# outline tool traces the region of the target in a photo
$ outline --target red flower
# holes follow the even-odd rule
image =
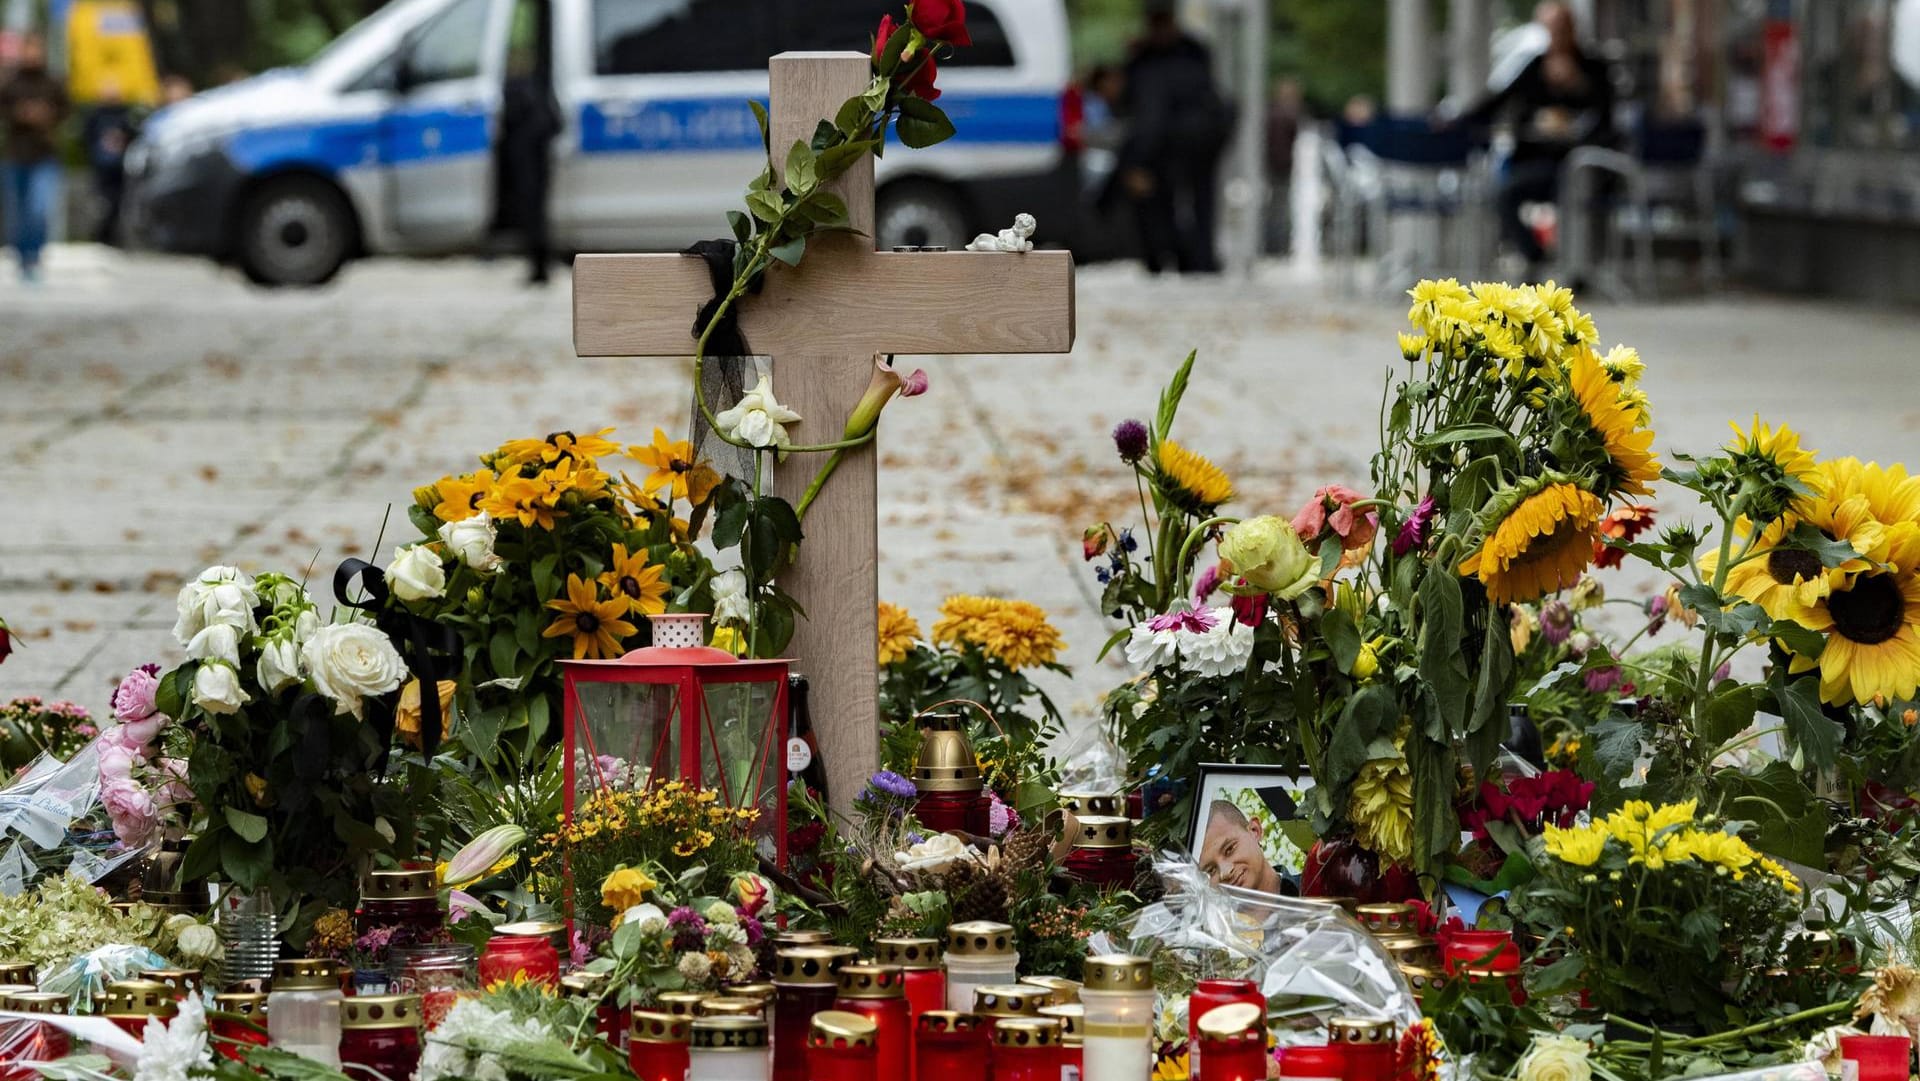
[[[897,90],[930,102],[940,98],[941,92],[935,84],[938,72],[936,62],[930,50],[924,50],[910,59],[903,58],[891,77]],[[873,56],[876,64],[885,53],[888,40],[899,28],[893,21],[891,15],[884,16],[877,30]]]
[[[1655,513],[1652,507],[1634,505],[1620,508],[1607,515],[1600,524],[1600,531],[1603,538],[1629,543],[1654,523]],[[1625,553],[1621,549],[1609,546],[1604,540],[1595,540],[1594,545],[1594,563],[1599,568],[1616,568],[1621,566]]]
[[[972,44],[967,26],[964,0],[914,0],[909,6],[909,16],[913,24],[926,37],[935,41],[960,46],[967,46]]]
[[[1363,514],[1356,513],[1351,505],[1367,498],[1363,493],[1337,484],[1319,488],[1293,519],[1293,527],[1303,542],[1312,545],[1329,526],[1339,538],[1343,550],[1350,551],[1367,547],[1372,541],[1378,528],[1378,512],[1370,509]]]
[[[9,629],[4,621],[0,621],[0,662],[4,662],[13,650]]]
[[[1266,617],[1269,605],[1268,598],[1265,594],[1250,596],[1236,595],[1232,597],[1231,605],[1237,620],[1240,624],[1250,627],[1257,627]]]

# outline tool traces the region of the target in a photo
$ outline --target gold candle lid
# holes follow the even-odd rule
[[[777,991],[771,982],[743,982],[725,985],[722,993],[727,996],[756,999],[764,1006],[771,1001]]]
[[[192,993],[198,991],[202,985],[202,971],[194,969],[158,968],[142,970],[139,974],[139,978],[153,981],[165,984],[183,993]]]
[[[695,1049],[711,1051],[747,1051],[764,1052],[769,1046],[767,1021],[757,1016],[716,1016],[694,1018],[691,1028],[691,1046]]]
[[[219,1012],[243,1015],[251,1017],[265,1012],[268,996],[267,992],[251,992],[230,991],[217,993],[213,997],[214,1009]]]
[[[948,730],[927,732],[920,744],[912,779],[919,793],[961,793],[980,792],[984,782],[975,752],[962,732]]]
[[[492,933],[496,937],[526,937],[556,940],[556,949],[566,934],[566,926],[562,923],[547,921],[524,921],[496,926]]]
[[[1123,849],[1131,847],[1131,820],[1125,817],[1088,815],[1077,819],[1081,830],[1074,842],[1075,848],[1102,849]]]
[[[796,929],[777,932],[770,937],[776,949],[784,949],[801,946],[824,946],[833,944],[833,936],[831,932],[823,929]]]
[[[361,881],[361,901],[438,900],[434,868],[428,867],[417,869],[389,869],[372,871]]]
[[[274,965],[273,989],[278,990],[314,990],[338,988],[340,969],[337,962],[327,959],[305,958],[277,960]]]
[[[992,1017],[1039,1016],[1039,1008],[1050,1003],[1051,993],[1048,989],[1027,985],[989,985],[974,988],[973,1012],[980,1015]]]
[[[357,1030],[419,1028],[423,1025],[420,996],[413,994],[352,995],[342,999],[340,1005],[340,1023],[343,1030]]]
[[[978,1015],[968,1012],[943,1010],[921,1012],[916,1019],[916,1027],[918,1031],[937,1034],[951,1032],[968,1033],[977,1032],[986,1021]]]
[[[692,1018],[659,1012],[635,1010],[632,1015],[630,1027],[630,1038],[633,1042],[653,1044],[686,1044],[690,1042]]]
[[[1425,991],[1437,990],[1445,986],[1446,974],[1440,969],[1414,965],[1400,965],[1399,970],[1417,995]]]
[[[27,991],[7,993],[0,1001],[4,1003],[4,1008],[19,1012],[42,1014],[64,1014],[69,1012],[71,999],[69,995],[57,992]]]
[[[873,943],[875,958],[879,963],[894,966],[913,971],[938,970],[942,967],[941,944],[938,939],[914,937],[877,938]]]
[[[676,1017],[694,1017],[700,1002],[709,996],[704,992],[682,991],[669,991],[656,995],[656,1001],[661,1011]]]
[[[872,1019],[857,1013],[830,1010],[815,1013],[811,1019],[807,1042],[809,1048],[877,1047],[877,1024]]]
[[[598,998],[611,980],[611,973],[582,971],[575,971],[560,978],[561,993],[567,997]]]
[[[1059,798],[1061,808],[1078,816],[1092,815],[1125,816],[1126,798],[1123,794],[1086,790],[1061,791]]]
[[[773,983],[777,986],[837,986],[836,970],[858,957],[859,951],[852,947],[830,946],[808,946],[782,950],[777,953]]]
[[[102,999],[100,1013],[108,1017],[148,1017],[171,1018],[178,1013],[177,1003],[168,987],[155,981],[135,979],[108,983]]]
[[[1065,977],[1055,976],[1031,976],[1022,978],[1019,982],[1048,989],[1050,993],[1050,1004],[1055,1005],[1077,1004],[1082,986],[1080,982]]]
[[[1084,1014],[1085,1007],[1078,1003],[1042,1006],[1039,1011],[1039,1016],[1056,1019],[1061,1022],[1063,1046],[1079,1046],[1083,1044]]]
[[[1415,911],[1412,905],[1397,902],[1365,904],[1356,907],[1352,912],[1365,926],[1375,930],[1411,933],[1415,927]]]
[[[756,1017],[763,1016],[763,1003],[756,998],[727,996],[710,996],[699,1001],[695,1008],[695,1017]]]
[[[14,984],[37,985],[36,967],[33,963],[24,961],[0,961],[0,984]]]
[[[1013,954],[1013,928],[1007,924],[989,921],[971,921],[949,925],[946,951],[956,956],[969,957],[986,957],[1009,956]]]
[[[1097,992],[1151,992],[1153,988],[1152,962],[1146,958],[1124,954],[1107,954],[1088,958],[1084,964],[1085,990]]]
[[[1328,1031],[1330,1044],[1392,1044],[1395,1039],[1395,1027],[1392,1022],[1367,1018],[1336,1017],[1329,1021]]]
[[[903,970],[896,966],[868,963],[847,964],[838,971],[838,993],[841,998],[854,999],[884,999],[903,998],[905,993]]]
[[[1299,901],[1336,907],[1343,909],[1352,915],[1359,906],[1357,898],[1345,896],[1321,895],[1319,896],[1302,896],[1294,899]]]
[[[1002,1048],[1027,1049],[1060,1046],[1063,1040],[1062,1024],[1059,1019],[1035,1016],[1031,1017],[1007,1017],[996,1022],[992,1035],[994,1046]]]
[[[1250,1041],[1256,1037],[1264,1044],[1266,1036],[1264,1009],[1251,1003],[1239,1002],[1216,1007],[1202,1014],[1196,1024],[1199,1034],[1205,1039],[1220,1041]]]

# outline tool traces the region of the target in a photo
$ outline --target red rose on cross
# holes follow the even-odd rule
[[[913,25],[927,38],[952,45],[967,46],[972,44],[966,24],[965,0],[913,0],[908,9]]]
[[[3,662],[12,651],[12,645],[10,631],[5,621],[0,619],[0,662]]]
[[[937,64],[930,50],[925,50],[910,58],[903,58],[893,75],[894,84],[903,92],[930,102],[940,98],[941,92],[935,84],[937,77]],[[890,15],[885,15],[877,29],[873,56],[876,61],[885,54],[887,41],[899,28]]]

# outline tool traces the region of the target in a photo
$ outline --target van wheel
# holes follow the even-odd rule
[[[270,182],[250,197],[241,216],[238,249],[240,266],[250,280],[268,286],[317,286],[330,280],[345,262],[353,244],[354,222],[350,208],[336,187],[314,177],[287,177]]]
[[[879,250],[886,251],[898,246],[944,246],[950,250],[959,250],[972,240],[963,206],[953,190],[937,184],[925,182],[904,182],[887,187],[879,194],[876,207],[876,240]]]

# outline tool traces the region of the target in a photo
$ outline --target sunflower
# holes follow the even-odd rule
[[[1014,670],[1055,662],[1064,643],[1057,629],[1050,624],[1043,609],[1028,602],[976,596],[957,595],[946,598],[941,607],[942,618],[933,627],[933,640],[938,643],[962,646],[971,644]]]
[[[659,614],[665,611],[668,586],[662,579],[663,567],[649,564],[645,549],[637,549],[630,554],[624,544],[613,544],[611,567],[596,580],[614,598],[624,604],[623,615]]]
[[[431,486],[437,501],[431,508],[436,518],[443,522],[457,522],[473,517],[481,512],[481,502],[493,489],[495,477],[491,471],[481,470],[464,476],[444,478]]]
[[[1190,451],[1171,438],[1160,441],[1155,452],[1155,480],[1162,493],[1180,509],[1197,517],[1208,517],[1217,506],[1232,500],[1234,493],[1232,484],[1226,473],[1205,457]]]
[[[921,636],[921,629],[906,609],[883,601],[878,603],[878,665],[883,668],[906,658],[913,651],[915,640]]]
[[[571,635],[573,639],[573,659],[578,660],[586,657],[611,658],[620,655],[620,642],[636,633],[635,625],[621,618],[629,609],[629,600],[624,597],[600,600],[595,584],[569,573],[567,584],[567,596],[549,601],[546,606],[561,613],[543,632],[543,637],[556,638]]]
[[[1886,527],[1879,544],[1866,554],[1873,568],[1836,587],[1816,605],[1794,611],[1791,617],[1804,626],[1827,635],[1825,645],[1817,659],[1795,654],[1789,670],[1795,674],[1819,668],[1821,700],[1830,704],[1867,703],[1879,698],[1912,699],[1920,688],[1920,526],[1910,521]]]
[[[1461,574],[1478,578],[1486,587],[1493,603],[1501,604],[1532,600],[1574,584],[1591,560],[1604,505],[1595,494],[1568,482],[1551,483],[1520,500],[1488,533],[1479,548],[1458,566]]]
[[[538,526],[551,531],[556,523],[551,487],[534,478],[511,476],[502,479],[481,499],[480,508],[499,520],[517,520],[522,527]]]
[[[509,441],[500,447],[494,457],[503,470],[533,462],[549,465],[564,460],[578,461],[589,465],[600,458],[618,454],[619,445],[606,438],[614,432],[611,427],[583,436],[578,436],[569,431],[554,432],[543,439],[524,439]]]
[[[687,500],[696,505],[704,503],[721,478],[705,462],[696,461],[690,441],[669,442],[663,430],[656,428],[651,446],[636,445],[629,448],[631,457],[653,470],[640,485],[643,490],[649,492],[665,492],[668,500]]]
[[[1650,448],[1656,433],[1643,427],[1636,404],[1622,399],[1621,386],[1617,386],[1590,348],[1574,349],[1567,367],[1568,386],[1589,429],[1603,447],[1607,462],[1601,473],[1602,483],[1599,495],[1605,498],[1619,494],[1642,496],[1652,494],[1648,485],[1660,476],[1660,468]]]
[[[1888,525],[1904,507],[1912,521],[1916,509],[1910,506],[1920,488],[1920,482],[1898,474],[1900,484],[1891,483],[1895,476],[1850,458],[1815,465],[1807,475],[1806,485],[1817,494],[1801,499],[1800,513],[1784,515],[1768,524],[1745,550],[1744,557],[1727,571],[1725,590],[1761,606],[1773,619],[1795,618],[1798,610],[1816,605],[1853,576],[1871,567],[1864,555],[1880,545]],[[1829,568],[1816,553],[1791,546],[1789,538],[1801,524],[1808,524],[1830,540],[1847,542],[1859,556]],[[1703,574],[1712,579],[1719,565],[1718,551],[1707,551],[1698,561]],[[1754,525],[1744,517],[1736,521],[1734,533],[1744,544]],[[1893,515],[1882,519],[1875,505]]]

